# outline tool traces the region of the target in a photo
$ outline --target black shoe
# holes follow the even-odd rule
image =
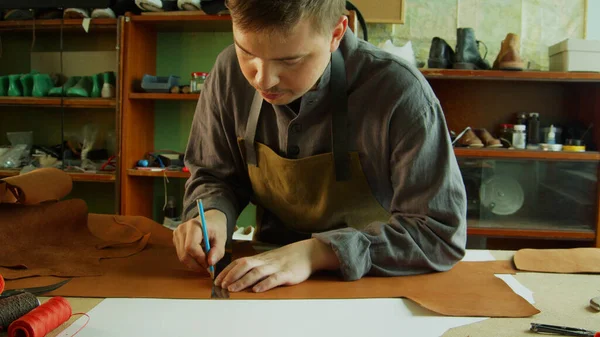
[[[428,68],[434,68],[443,69],[452,68],[452,64],[454,63],[455,54],[450,45],[444,40],[438,37],[433,37],[431,45],[429,55],[428,64]]]
[[[481,56],[479,52],[479,45],[480,41],[475,40],[475,34],[473,28],[459,28],[457,31],[457,42],[455,60],[453,67],[455,69],[476,69],[487,70],[491,69],[490,64],[484,59],[487,55],[487,46],[486,48],[486,52],[483,58]]]

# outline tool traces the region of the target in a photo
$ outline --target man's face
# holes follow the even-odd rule
[[[347,21],[344,17],[329,36],[321,33],[312,27],[311,21],[306,19],[302,20],[287,34],[278,33],[252,32],[246,32],[236,28],[235,22],[233,28],[237,56],[244,76],[249,82],[262,96],[268,102],[275,105],[288,104],[302,96],[314,86],[323,73],[329,62],[331,53],[336,50],[347,26]]]

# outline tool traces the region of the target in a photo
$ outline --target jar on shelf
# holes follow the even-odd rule
[[[499,137],[501,141],[504,140],[504,142],[512,143],[513,136],[514,126],[513,124],[501,124],[500,126]]]
[[[203,86],[208,75],[208,73],[204,72],[193,72],[192,74],[192,78],[190,84],[190,92],[193,93],[199,93],[203,88]]]
[[[512,141],[513,147],[517,149],[525,149],[526,147],[526,140],[527,136],[526,131],[526,125],[518,124],[519,125],[514,125],[514,129]]]

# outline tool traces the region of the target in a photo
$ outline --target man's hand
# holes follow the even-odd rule
[[[309,278],[312,273],[319,270],[331,270],[339,268],[339,260],[331,248],[316,239],[308,239],[250,257],[242,258],[234,261],[223,270],[215,280],[215,285],[225,288],[232,292],[240,291],[250,287],[256,292],[266,291],[281,285],[294,285],[302,282]]]
[[[207,224],[207,230],[211,249],[207,257],[201,244],[203,241],[203,234],[200,221],[196,219],[192,219],[178,226],[173,235],[173,242],[175,246],[179,260],[189,268],[195,271],[201,271],[205,270],[211,265],[215,265],[224,255],[227,238],[227,222],[226,215],[220,211],[212,209],[205,212],[205,217]]]

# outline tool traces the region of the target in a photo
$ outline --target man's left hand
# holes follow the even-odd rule
[[[294,285],[302,282],[309,278],[311,274],[319,270],[331,270],[339,268],[338,258],[330,247],[316,239],[308,239],[250,257],[243,258],[235,260],[224,269],[215,280],[215,285],[225,288],[232,292],[240,291],[252,287],[253,292],[263,292],[282,285]]]

